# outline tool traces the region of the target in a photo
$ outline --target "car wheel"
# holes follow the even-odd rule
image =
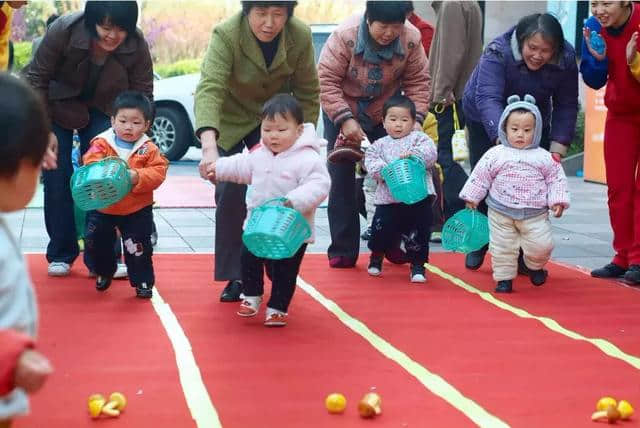
[[[187,151],[193,138],[191,136],[191,130],[188,123],[189,119],[184,113],[175,108],[168,106],[162,106],[157,108],[156,115],[152,127],[153,138],[155,143],[169,160],[173,161],[181,159]]]

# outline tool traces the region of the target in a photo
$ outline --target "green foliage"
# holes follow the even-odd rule
[[[56,11],[51,3],[43,1],[30,1],[24,10],[25,16],[24,15],[25,20],[26,30],[25,39],[30,40],[43,34],[46,29],[46,21],[51,14],[56,13]]]
[[[568,150],[567,156],[583,152],[584,150],[584,135],[585,117],[584,113],[581,109],[578,114],[576,125],[576,129],[574,138]]]
[[[185,59],[169,64],[154,64],[154,71],[162,77],[164,78],[199,72],[202,60],[200,59]]]
[[[14,44],[14,61],[13,70],[18,71],[28,64],[31,58],[31,54],[32,42],[19,42]]]

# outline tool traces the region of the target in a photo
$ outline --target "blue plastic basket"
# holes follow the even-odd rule
[[[428,192],[426,178],[426,171],[423,161],[413,156],[407,158],[397,159],[391,162],[381,170],[381,174],[385,181],[393,197],[400,202],[407,204],[412,204],[420,201],[428,196]]]
[[[275,198],[267,201],[252,210],[242,237],[243,242],[251,253],[261,258],[274,259],[282,259],[292,257],[299,249],[306,239],[311,236],[311,229],[307,221],[297,210],[282,206],[286,198]]]
[[[442,247],[447,250],[465,253],[478,250],[489,242],[489,229],[488,220],[486,216],[476,210],[464,209],[459,211],[447,220],[442,229]]]
[[[71,192],[74,201],[79,208],[85,211],[101,209],[105,208],[119,201],[128,194],[132,186],[129,174],[127,162],[117,157],[108,157],[101,160],[79,168],[74,172],[71,178]]]

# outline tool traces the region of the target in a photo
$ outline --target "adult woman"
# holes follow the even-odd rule
[[[138,90],[153,98],[153,74],[151,57],[148,46],[141,32],[136,29],[138,7],[135,1],[87,1],[83,12],[76,12],[58,18],[47,31],[32,61],[25,70],[25,75],[35,89],[40,91],[47,105],[55,138],[51,145],[58,149],[57,168],[43,172],[45,222],[50,241],[47,248],[48,272],[51,276],[69,275],[71,265],[79,254],[69,183],[73,169],[71,159],[73,129],[77,130],[81,141],[82,153],[87,149],[91,138],[110,127],[111,104],[119,93],[127,89]]]
[[[219,156],[230,156],[252,147],[260,141],[260,114],[263,104],[276,93],[284,92],[293,94],[302,104],[305,122],[316,123],[319,109],[318,97],[319,89],[310,28],[292,15],[297,1],[242,1],[242,11],[214,28],[208,50],[202,64],[201,77],[195,97],[196,132],[202,143],[203,155],[199,166],[201,178],[208,179],[208,170]],[[246,214],[245,198],[246,186],[233,183],[219,182],[216,187],[215,280],[228,280],[221,296],[221,302],[240,301],[241,279],[240,263],[242,224]]]
[[[590,272],[593,277],[615,278],[624,275],[624,280],[633,285],[640,285],[640,176],[637,171],[640,165],[640,83],[632,76],[627,63],[638,48],[632,40],[633,34],[638,31],[640,24],[640,5],[627,1],[591,1],[592,14],[602,27],[599,31],[605,42],[605,50],[602,55],[592,49],[589,31],[598,29],[592,25],[585,29],[586,49],[582,54],[590,58],[581,68],[585,81],[591,86],[597,88],[606,83],[605,104],[607,108],[604,136],[604,157],[608,190],[608,200],[610,219],[614,235],[613,244],[615,255],[611,263]]]
[[[364,16],[355,16],[342,23],[330,36],[321,53],[318,66],[318,73],[320,80],[320,99],[323,111],[325,138],[329,141],[328,150],[333,149],[339,132],[345,139],[358,143],[366,137],[371,142],[386,135],[382,123],[382,106],[388,98],[402,91],[415,103],[417,110],[417,126],[422,123],[428,110],[429,84],[428,61],[421,43],[421,36],[417,29],[405,21],[406,11],[406,2],[380,1],[367,1]],[[335,268],[346,268],[355,266],[359,252],[359,222],[355,184],[355,164],[351,162],[329,163],[329,170],[332,180],[328,208],[328,216],[332,242],[328,248],[329,265]]]
[[[498,124],[508,96],[517,94],[521,97],[528,93],[535,98],[543,119],[543,134],[540,146],[550,151],[558,163],[566,152],[574,134],[578,108],[578,74],[574,48],[564,40],[561,26],[555,17],[547,13],[530,15],[521,19],[517,25],[489,43],[465,88],[463,103],[469,133],[470,159],[472,169],[485,152],[496,143],[498,135]],[[475,270],[481,266],[488,247],[467,254],[465,264],[467,268]],[[518,267],[523,274],[527,270],[521,256]],[[484,202],[480,208],[486,213],[487,208]]]

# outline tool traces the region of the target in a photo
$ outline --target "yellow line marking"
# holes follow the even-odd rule
[[[572,339],[590,343],[606,354],[627,363],[636,369],[640,369],[640,358],[625,352],[612,343],[604,339],[586,337],[572,330],[565,328],[552,318],[534,315],[521,308],[516,307],[494,297],[491,293],[482,291],[478,289],[458,278],[445,272],[432,264],[425,264],[426,268],[431,272],[436,274],[469,292],[477,295],[484,300],[491,304],[522,318],[537,320],[549,329]]]
[[[197,427],[208,428],[218,428],[222,427],[216,410],[212,403],[193,354],[191,345],[169,304],[164,301],[157,288],[155,288],[151,302],[165,329],[174,349],[179,376],[185,397],[192,416],[196,423]]]
[[[386,357],[399,365],[413,376],[429,390],[442,398],[465,415],[479,426],[488,427],[510,427],[506,423],[487,411],[475,402],[461,394],[455,387],[436,374],[431,372],[368,328],[365,324],[351,316],[333,301],[327,298],[311,285],[298,276],[298,286],[338,318],[344,324],[367,341],[377,350]]]

